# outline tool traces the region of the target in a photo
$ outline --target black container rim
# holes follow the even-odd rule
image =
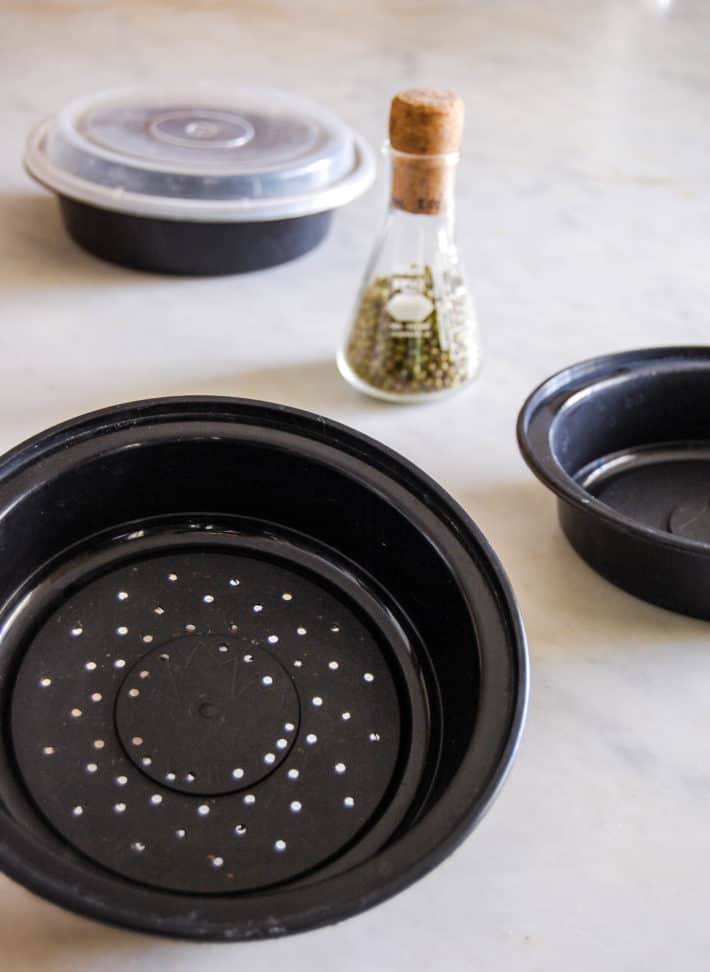
[[[370,437],[326,417],[287,406],[247,399],[211,396],[180,396],[145,400],[107,407],[61,423],[13,448],[0,459],[0,486],[34,463],[72,443],[133,426],[180,421],[218,420],[278,429],[287,424],[288,430],[360,459],[412,491],[464,549],[478,560],[493,592],[499,615],[508,633],[508,646],[515,675],[514,692],[495,768],[483,781],[471,772],[472,755],[470,747],[441,799],[405,833],[366,861],[341,874],[307,886],[252,895],[214,898],[195,910],[196,899],[123,883],[126,889],[119,895],[121,881],[84,871],[68,856],[49,849],[41,840],[21,829],[8,815],[0,811],[0,868],[19,883],[61,906],[112,925],[174,937],[211,940],[248,940],[309,930],[335,922],[368,909],[409,886],[443,861],[480,821],[504,783],[518,748],[526,715],[529,689],[529,664],[524,624],[506,573],[485,537],[461,506],[429,476],[405,458]],[[261,918],[267,900],[274,901],[267,923]],[[502,652],[491,651],[491,659],[502,665]],[[186,928],[185,912],[189,910],[192,923]],[[250,903],[258,902],[250,915]],[[483,679],[481,695],[487,690]]]
[[[589,358],[557,371],[538,385],[528,397],[519,412],[516,431],[520,452],[534,475],[560,499],[581,511],[591,514],[620,531],[656,546],[707,556],[708,544],[679,536],[646,525],[614,509],[592,495],[564,471],[551,448],[550,435],[559,412],[573,397],[589,393],[591,388],[612,382],[625,380],[631,372],[637,373],[669,367],[681,362],[688,366],[709,367],[710,363],[710,345],[665,346],[625,351]]]

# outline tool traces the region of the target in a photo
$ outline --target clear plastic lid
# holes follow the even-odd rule
[[[29,137],[24,161],[31,175],[54,191],[89,204],[136,215],[202,221],[257,221],[300,216],[335,208],[352,200],[369,186],[374,176],[374,159],[368,144],[336,117],[313,102],[271,89],[196,87],[188,91],[139,88],[108,91],[73,101],[56,116],[40,124]]]

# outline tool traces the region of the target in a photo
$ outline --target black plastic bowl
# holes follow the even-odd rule
[[[312,250],[325,238],[331,224],[332,210],[293,218],[244,222],[202,222],[138,216],[105,209],[58,194],[63,222],[68,233],[82,248],[102,259],[139,270],[182,275],[223,275],[254,271],[285,263]]]
[[[574,365],[551,377],[534,391],[522,408],[518,423],[518,440],[523,455],[535,475],[557,495],[561,527],[576,551],[601,575],[632,594],[666,608],[710,620],[710,347],[671,347],[614,354]]]
[[[506,775],[523,725],[528,677],[524,632],[509,584],[482,534],[450,497],[416,468],[375,442],[324,418],[280,406],[231,399],[189,398],[148,401],[101,411],[55,427],[0,459],[0,700],[3,728],[0,756],[0,865],[10,876],[54,902],[112,924],[168,935],[226,941],[280,935],[334,922],[376,904],[426,874],[459,844],[484,813]]]

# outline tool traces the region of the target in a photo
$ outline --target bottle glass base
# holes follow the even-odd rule
[[[400,404],[421,404],[435,402],[455,395],[469,388],[479,374],[481,363],[479,359],[471,373],[465,380],[455,386],[438,390],[430,390],[418,392],[391,392],[377,387],[367,382],[356,373],[349,364],[345,353],[341,350],[337,355],[336,361],[341,376],[353,387],[359,392],[383,401]]]

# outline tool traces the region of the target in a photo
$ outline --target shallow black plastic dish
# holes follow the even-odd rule
[[[523,455],[535,475],[557,495],[561,527],[576,551],[602,576],[637,596],[674,611],[710,620],[710,347],[669,347],[619,353],[576,364],[552,376],[534,391],[522,408],[518,422],[518,440]]]
[[[58,194],[58,200],[65,229],[74,241],[93,255],[105,260],[135,269],[152,272],[182,275],[227,275],[261,270],[290,261],[311,251],[327,236],[332,220],[333,210],[284,219],[241,222],[206,222],[155,218],[108,210]]]
[[[189,398],[154,400],[107,409],[57,426],[0,459],[0,702],[3,730],[0,752],[0,865],[10,876],[54,902],[112,924],[166,935],[219,940],[270,937],[313,928],[358,913],[406,887],[445,858],[477,823],[506,776],[522,729],[528,680],[524,631],[510,586],[493,552],[467,515],[428,477],[380,444],[321,417],[274,405],[233,399]]]

